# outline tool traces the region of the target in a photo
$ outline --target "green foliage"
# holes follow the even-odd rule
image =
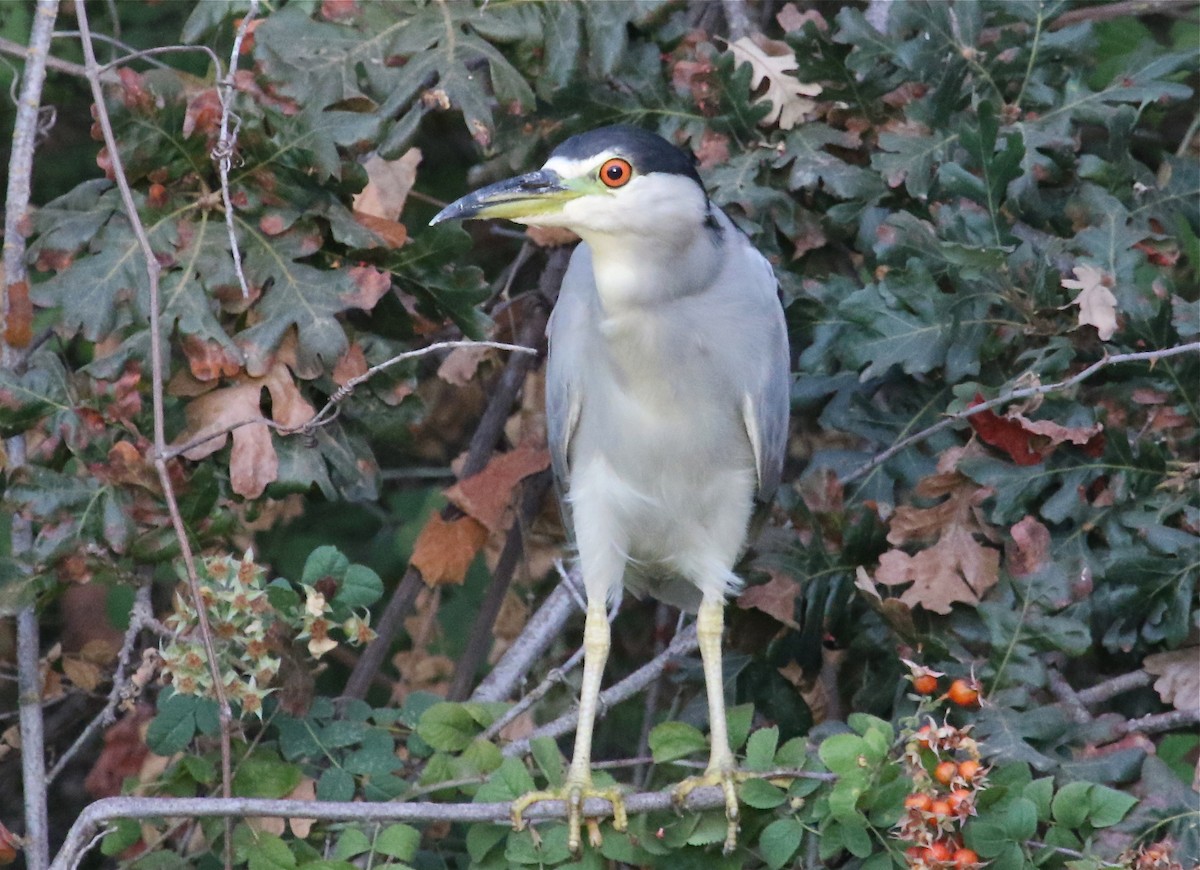
[[[256,869],[434,866],[706,867],[922,867],[906,850],[920,829],[905,798],[937,790],[917,730],[931,711],[966,742],[936,751],[987,765],[970,817],[945,821],[991,868],[1132,866],[1136,849],[1173,836],[1183,862],[1200,860],[1189,777],[1195,735],[1160,737],[1157,758],[1115,725],[1177,705],[1165,688],[1103,696],[1084,723],[1062,700],[1061,680],[1087,689],[1196,642],[1199,512],[1196,503],[1200,360],[1195,352],[1105,365],[1071,388],[928,430],[979,401],[1073,377],[1106,357],[1174,348],[1200,337],[1200,173],[1194,145],[1195,23],[1156,16],[1100,21],[1087,4],[892,2],[882,30],[856,5],[824,6],[758,23],[791,83],[821,86],[809,103],[775,107],[750,87],[760,71],[734,61],[714,6],[673,2],[490,3],[290,3],[264,10],[230,96],[239,134],[229,183],[248,296],[234,271],[216,167],[217,70],[124,64],[106,100],[138,207],[160,268],[166,436],[180,451],[165,460],[217,627],[219,669],[243,715],[235,748],[235,793],[348,801],[510,801],[532,789],[562,787],[564,745],[535,739],[529,758],[508,758],[486,732],[504,705],[446,703],[401,681],[402,707],[334,701],[342,671],[313,664],[340,642],[369,641],[371,613],[437,493],[401,489],[404,473],[460,452],[462,408],[447,414],[427,368],[406,362],[362,385],[317,432],[287,435],[263,424],[222,431],[255,415],[286,428],[303,424],[352,376],[430,338],[513,334],[530,281],[519,265],[490,285],[478,266],[517,250],[452,227],[424,228],[433,200],[534,166],[567,134],[619,121],[650,127],[695,152],[709,193],[770,259],[779,278],[795,353],[793,482],[780,493],[776,529],[745,568],[770,574],[771,601],[731,608],[730,735],[742,766],[740,848],[724,857],[722,813],[640,815],[579,857],[567,855],[565,826],[324,826],[280,836],[238,824],[234,863]],[[153,456],[148,277],[111,177],[87,179],[41,204],[29,217],[30,294],[48,338],[0,378],[0,435],[26,434],[29,462],[5,476],[4,500],[32,524],[29,552],[0,554],[0,585],[51,600],[62,582],[178,581],[178,549]],[[164,651],[169,676],[145,742],[173,762],[151,789],[188,796],[216,792],[216,710],[189,594],[179,594]],[[382,492],[404,516],[389,517],[369,559],[329,532],[289,579],[222,554],[245,551],[247,529],[278,525],[300,501],[349,516]],[[648,723],[651,789],[675,784],[708,750],[695,670],[674,675],[678,717]],[[398,220],[364,221],[352,201],[368,182],[367,157],[398,158],[413,144],[424,150],[416,191]],[[981,682],[985,704],[971,711],[907,693],[897,649],[926,667]],[[194,3],[181,37],[225,56],[245,2]],[[639,715],[620,708],[598,734],[598,750],[629,754]],[[122,822],[103,840],[106,855],[131,855],[145,832]],[[135,866],[184,866],[163,846]],[[300,566],[306,550],[288,539],[287,565]],[[214,861],[223,833],[205,827]],[[813,722],[844,709],[846,723]]]

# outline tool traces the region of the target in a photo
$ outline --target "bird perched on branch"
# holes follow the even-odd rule
[[[710,201],[690,156],[655,134],[629,126],[608,126],[563,141],[540,170],[485,187],[447,206],[432,221],[503,217],[524,225],[569,228],[583,239],[572,255],[548,329],[550,345],[546,382],[549,443],[563,507],[574,535],[587,598],[584,668],[574,755],[563,790],[528,794],[514,805],[514,822],[520,827],[522,810],[540,799],[566,800],[571,851],[579,849],[583,801],[592,796],[611,800],[616,828],[624,827],[625,813],[620,793],[593,787],[590,765],[592,732],[602,674],[611,642],[605,606],[623,586],[697,613],[697,630],[708,697],[712,751],[706,772],[677,786],[678,799],[702,784],[722,787],[728,816],[727,850],[734,848],[737,830],[736,762],[728,743],[721,661],[724,600],[741,585],[732,568],[743,550],[754,505],[769,502],[779,483],[784,458],[789,408],[789,357],[785,324],[772,268],[744,234]]]

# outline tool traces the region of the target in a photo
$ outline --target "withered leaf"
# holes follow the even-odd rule
[[[419,570],[425,583],[430,586],[462,583],[473,560],[487,538],[487,530],[480,522],[469,516],[447,521],[436,513],[431,516],[415,542],[411,564]]]

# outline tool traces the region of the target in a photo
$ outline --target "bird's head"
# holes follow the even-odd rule
[[[573,136],[557,147],[541,169],[484,187],[453,202],[435,216],[431,223],[476,218],[505,218],[525,225],[568,228],[586,239],[600,235],[611,236],[661,237],[668,233],[697,231],[708,215],[708,199],[691,157],[658,135],[632,126],[616,125]]]

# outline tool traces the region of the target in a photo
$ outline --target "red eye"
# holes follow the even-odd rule
[[[633,170],[629,162],[620,158],[611,158],[602,164],[599,174],[601,181],[609,188],[618,188],[626,184],[632,178]]]

